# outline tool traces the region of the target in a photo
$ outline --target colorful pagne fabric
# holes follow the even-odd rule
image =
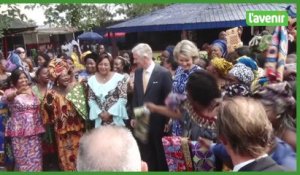
[[[79,138],[83,135],[84,127],[84,121],[77,111],[73,104],[68,100],[67,100],[65,96],[59,93],[58,94],[55,90],[51,90],[46,94],[46,98],[43,102],[43,108],[44,108],[42,117],[45,124],[49,123],[54,125],[55,136],[58,149],[59,165],[62,170],[67,171],[76,171],[76,158],[78,153],[79,143]]]
[[[13,151],[15,159],[15,165],[17,170],[20,171],[42,171],[42,156],[41,137],[38,135],[32,135],[34,136],[20,137],[13,137],[12,140]]]
[[[66,99],[72,102],[74,106],[80,115],[81,116],[85,119],[89,118],[88,117],[88,111],[86,91],[85,87],[82,84],[78,83],[78,84],[74,86],[66,96]]]
[[[5,129],[5,123],[7,122],[5,122],[8,116],[8,108],[7,110],[6,105],[1,102],[0,103],[0,168],[3,167],[4,167],[5,161],[5,148],[4,150],[5,143],[5,139],[4,135]]]
[[[16,96],[13,101],[8,101],[7,97],[16,92],[16,88],[12,88],[5,91],[5,92],[1,100],[8,105],[11,115],[6,124],[5,136],[11,137],[12,141],[12,145],[13,153],[18,170],[23,171],[42,171],[42,162],[41,151],[41,147],[40,134],[45,132],[39,113],[39,109],[40,103],[37,97],[33,94],[21,94]]]
[[[202,70],[202,68],[196,65],[189,70],[185,70],[181,67],[178,67],[175,73],[172,86],[172,93],[174,94],[170,94],[166,101],[166,105],[172,109],[173,108],[177,108],[181,104],[181,100],[180,99],[184,99],[186,94],[185,93],[186,84],[188,80],[190,74],[191,74],[197,71]],[[172,119],[172,135],[175,136],[182,136],[183,132],[183,123],[178,120],[174,119],[173,121]],[[174,105],[174,103],[178,103],[173,101],[175,99],[179,99],[179,103]]]
[[[270,83],[275,82],[281,82],[283,79],[283,75],[284,67],[287,55],[288,47],[288,36],[286,28],[283,26],[279,26],[277,27],[276,27],[273,35],[271,44],[269,47],[265,64],[266,77],[269,79]]]
[[[168,164],[169,171],[191,171],[192,169],[191,160],[188,160],[186,163],[186,156],[190,156],[190,154],[188,149],[188,145],[186,145],[187,147],[184,151],[182,145],[183,144],[182,139],[181,137],[177,136],[166,136],[162,138],[162,141],[166,158],[167,166]],[[185,152],[188,155],[184,155]],[[186,144],[187,144],[187,142],[183,143]],[[188,158],[191,159],[190,157]],[[188,161],[188,165],[187,163]]]
[[[199,141],[190,141],[190,152],[191,150],[192,159],[195,171],[214,171],[215,169],[215,157],[212,151],[208,148],[200,144]]]
[[[127,98],[127,87],[128,77],[118,73],[114,73],[112,77],[108,82],[104,83],[99,83],[97,79],[96,80],[96,75],[93,75],[88,81],[89,90],[88,95],[88,102],[90,109],[89,117],[91,120],[95,120],[95,126],[96,128],[104,124],[99,116],[102,111],[107,111],[112,117],[113,122],[109,124],[114,124],[118,126],[125,126],[124,120],[128,119],[128,116],[126,108]]]
[[[55,58],[50,61],[48,66],[49,76],[52,81],[54,81],[61,75],[64,70],[69,71],[70,69],[69,65],[68,64],[65,60],[59,58]]]

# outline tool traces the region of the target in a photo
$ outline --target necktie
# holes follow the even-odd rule
[[[147,74],[149,74],[145,69],[143,72],[143,89],[145,94],[148,83],[149,79],[149,75]]]

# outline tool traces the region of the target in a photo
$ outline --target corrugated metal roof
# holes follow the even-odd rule
[[[107,28],[109,31],[122,32],[130,32],[153,31],[180,30],[206,29],[211,28],[223,28],[239,26],[246,26],[246,20],[245,22],[246,14],[246,10],[285,10],[288,4],[279,3],[257,4],[212,4],[192,3],[194,4],[175,4],[167,7],[133,19],[111,26]]]

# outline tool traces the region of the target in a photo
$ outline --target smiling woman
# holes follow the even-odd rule
[[[5,132],[5,137],[11,137],[12,141],[12,147],[17,169],[19,171],[42,171],[42,152],[41,139],[40,134],[45,132],[42,123],[39,113],[39,107],[40,103],[38,99],[34,94],[30,86],[28,86],[28,79],[26,75],[23,71],[17,69],[12,73],[11,77],[12,83],[14,87],[5,91],[1,101],[7,104],[10,110],[11,115],[7,122]]]

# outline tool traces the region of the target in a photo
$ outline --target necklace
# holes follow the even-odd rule
[[[106,82],[110,77],[110,73],[109,73],[105,76],[101,76],[103,75],[99,74],[99,77],[101,81]]]
[[[187,110],[188,111],[189,111],[190,116],[198,125],[198,126],[213,130],[217,129],[216,128],[216,119],[218,118],[214,117],[210,118],[209,117],[199,116],[194,110],[191,104],[189,103],[191,102],[186,101],[184,105]]]

